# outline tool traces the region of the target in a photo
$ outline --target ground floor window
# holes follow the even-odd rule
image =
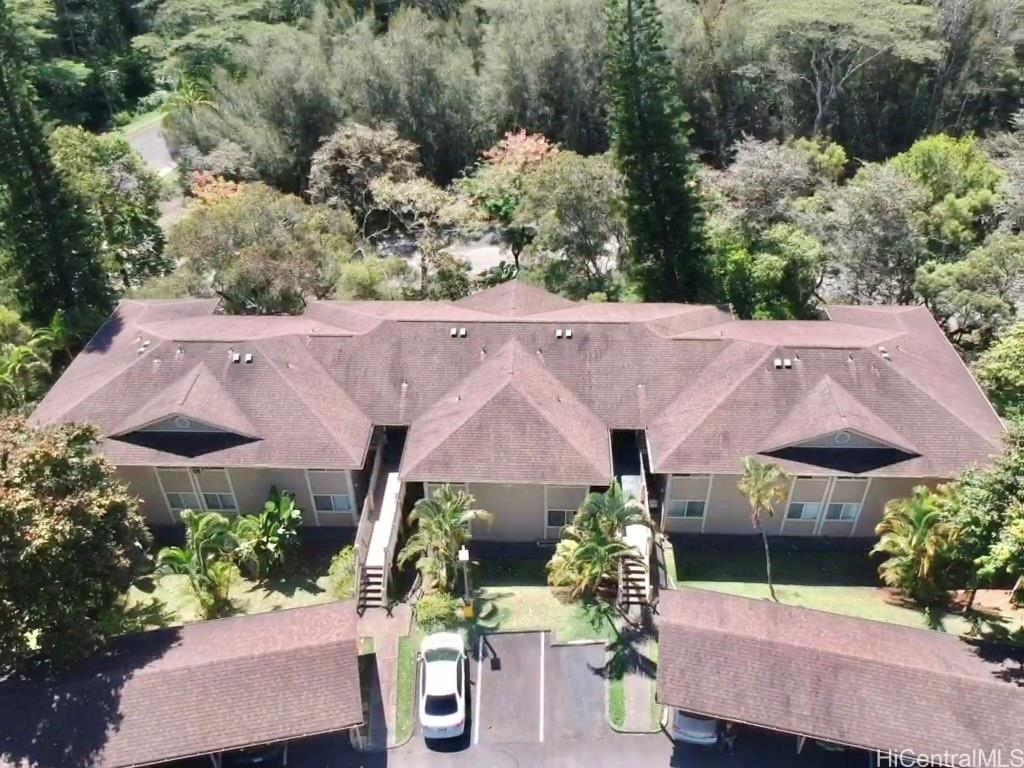
[[[677,500],[673,499],[668,501],[667,506],[667,515],[672,518],[697,519],[702,519],[705,513],[706,503],[704,499],[696,500]]]
[[[344,494],[332,494],[326,495],[314,494],[314,502],[316,511],[331,513],[331,512],[344,513],[350,512],[352,507],[349,496]]]
[[[826,513],[826,519],[832,521],[852,521],[857,519],[862,505],[854,503],[829,503]]]
[[[238,511],[238,505],[226,469],[166,468],[157,468],[157,476],[169,510],[175,519],[179,519],[182,512],[187,509],[195,511],[213,511],[229,513]]]
[[[550,509],[546,511],[546,529],[545,534],[547,538],[557,538],[561,537],[563,529],[571,523],[575,515],[575,510],[558,510]]]
[[[816,520],[819,516],[821,504],[816,502],[793,502],[789,504],[787,515],[787,519],[794,520]]]

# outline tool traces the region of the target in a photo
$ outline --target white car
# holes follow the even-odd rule
[[[463,735],[466,718],[466,661],[464,640],[459,633],[443,632],[427,636],[422,640],[419,657],[421,666],[420,675],[419,718],[424,738],[431,739],[453,738]]]
[[[712,746],[717,744],[722,724],[716,719],[705,717],[676,709],[673,724],[672,735],[675,740],[697,745]]]

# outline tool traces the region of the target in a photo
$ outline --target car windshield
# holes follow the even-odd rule
[[[453,662],[458,660],[460,655],[460,651],[450,648],[437,648],[426,651],[424,655],[425,661],[429,663],[434,662],[441,662],[446,661]]]
[[[453,694],[447,695],[428,695],[425,700],[425,711],[427,715],[436,716],[440,716],[453,714],[458,710],[457,697]]]

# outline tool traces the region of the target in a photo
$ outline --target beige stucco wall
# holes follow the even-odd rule
[[[851,535],[859,537],[874,537],[875,526],[879,523],[882,517],[886,503],[892,499],[906,497],[911,494],[913,487],[924,484],[933,487],[942,481],[934,479],[906,478],[873,478],[865,500],[864,507]]]
[[[756,532],[751,523],[749,502],[738,488],[741,475],[715,475],[712,479],[711,492],[706,521],[703,532],[709,534],[737,534],[748,535]],[[781,514],[784,503],[779,503],[773,516],[762,521],[768,534],[777,534],[781,523]]]
[[[764,522],[768,533],[795,536],[873,537],[875,527],[882,517],[885,505],[890,499],[908,496],[914,486],[922,484],[933,486],[941,481],[910,478],[872,478],[869,486],[866,478],[837,478],[833,484],[829,478],[801,478],[795,479],[784,500],[776,505],[775,515]],[[666,508],[663,512],[664,529],[671,533],[737,534],[744,535],[755,533],[750,521],[749,503],[737,488],[740,475],[716,475],[711,478],[711,490],[704,520],[668,517]],[[786,503],[791,495],[792,500],[826,504],[831,502],[858,503],[864,498],[863,508],[857,521],[784,520]],[[699,498],[702,489],[706,492],[706,480],[696,477],[673,477],[666,480],[666,506],[672,499]]]
[[[292,492],[302,513],[304,525],[339,526],[353,526],[355,518],[350,514],[315,514],[304,470],[275,468],[229,468],[230,486],[222,473],[202,473],[201,478],[203,490],[228,492],[233,488],[240,513],[255,514],[261,510],[272,486]],[[154,468],[125,466],[116,468],[116,473],[141,500],[143,513],[150,524],[165,525],[176,522],[169,511]],[[343,471],[336,475],[332,473],[316,480],[323,492],[349,493],[348,475]],[[192,490],[187,485],[180,488],[168,486],[167,490]]]
[[[475,523],[472,531],[474,539],[489,541],[527,541],[541,539],[544,535],[544,485],[469,483],[469,493],[474,497],[476,506],[493,514],[495,519],[490,525]]]
[[[149,467],[141,467],[125,466],[115,468],[116,476],[127,485],[129,491],[139,497],[141,505],[141,510],[147,522],[153,525],[167,525],[175,522],[168,509],[153,469]]]

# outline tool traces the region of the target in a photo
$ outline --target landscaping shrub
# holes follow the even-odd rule
[[[357,561],[355,548],[350,545],[344,547],[332,558],[328,573],[332,595],[339,599],[348,599],[354,597],[356,592],[356,569]]]
[[[414,608],[414,614],[417,625],[425,631],[433,631],[453,627],[458,621],[461,614],[461,600],[447,593],[437,592],[421,596]]]

